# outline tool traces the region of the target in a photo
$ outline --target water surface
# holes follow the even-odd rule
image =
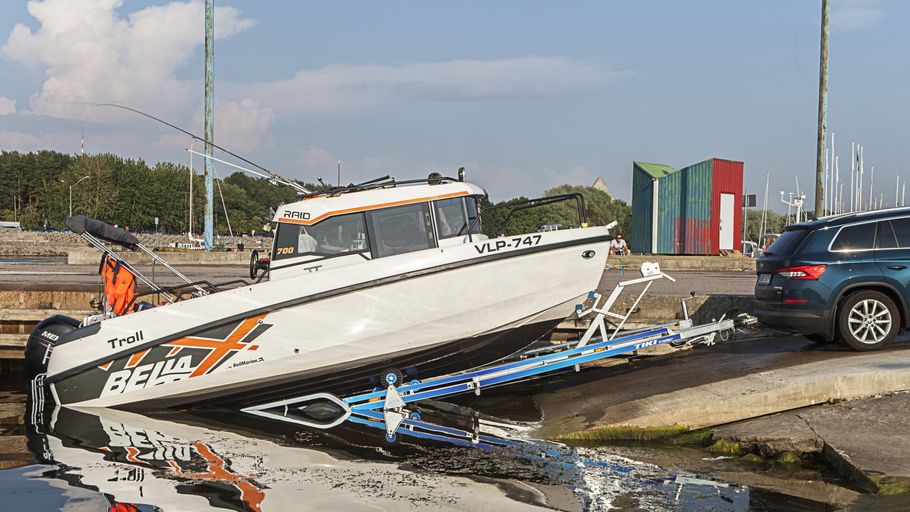
[[[582,448],[533,439],[533,415],[515,403],[497,408],[495,395],[485,404],[514,419],[497,418],[459,407],[424,407],[419,421],[408,421],[389,443],[380,422],[345,423],[328,431],[311,430],[288,422],[265,420],[233,411],[144,411],[140,413],[100,409],[41,408],[29,406],[25,392],[14,390],[0,393],[2,464],[0,483],[5,510],[148,511],[230,510],[241,511],[296,510],[546,510],[704,510],[727,511],[768,510],[836,510],[857,494],[832,482],[828,499],[807,499],[812,491],[780,492],[781,482],[831,478],[808,468],[783,474],[778,470],[713,459],[701,450],[637,446]]]

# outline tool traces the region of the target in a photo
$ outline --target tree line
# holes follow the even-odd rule
[[[166,162],[159,162],[151,166],[142,160],[124,158],[110,154],[82,155],[73,156],[53,151],[24,152],[0,152],[0,220],[18,220],[26,229],[62,228],[69,213],[71,191],[73,214],[82,214],[137,231],[153,231],[158,217],[158,230],[165,233],[185,233],[189,231],[189,195],[191,174],[188,167]],[[268,180],[249,177],[238,172],[217,181],[214,213],[216,229],[219,234],[229,233],[224,211],[228,211],[231,228],[235,233],[259,231],[271,220],[269,208],[296,200],[296,192],[288,187],[274,186]],[[205,204],[204,177],[193,173],[193,232],[201,233]]]
[[[27,153],[12,151],[0,151],[0,220],[19,221],[25,229],[62,228],[69,213],[71,191],[73,214],[82,214],[137,231],[151,232],[156,229],[164,233],[185,233],[189,231],[190,178],[193,180],[193,233],[201,233],[205,204],[204,176],[194,174],[184,165],[162,162],[151,165],[140,159],[130,159],[111,154],[73,155],[47,150]],[[216,180],[214,213],[216,233],[228,234],[228,220],[233,233],[262,232],[269,225],[275,207],[297,200],[296,192],[289,187],[272,184],[269,180],[237,172]],[[526,201],[525,196],[492,204],[486,197],[482,201],[482,208],[498,206],[482,216],[483,231],[490,236],[535,232],[546,224],[560,224],[562,229],[578,225],[578,216],[574,200],[527,209],[505,208]],[[619,222],[618,232],[630,232],[632,211],[627,203],[612,198],[605,192],[586,186],[563,185],[546,191],[545,196],[579,193],[584,197],[586,219],[589,225],[603,225],[615,220]],[[312,190],[324,189],[323,185],[303,184]]]

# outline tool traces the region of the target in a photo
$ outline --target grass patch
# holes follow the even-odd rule
[[[778,455],[777,459],[777,463],[784,466],[791,466],[797,464],[801,462],[800,456],[793,452],[789,451],[784,451]]]
[[[898,477],[884,477],[877,482],[878,494],[892,496],[910,494],[910,479]]]
[[[672,446],[704,448],[711,444],[713,437],[711,431],[707,429],[697,430],[690,430],[684,424],[658,427],[638,427],[634,426],[606,427],[575,432],[557,437],[556,440],[578,446],[594,446],[614,444],[641,443],[654,443]]]
[[[757,464],[759,463],[763,463],[764,459],[759,455],[753,453],[749,453],[739,458],[739,460],[744,462]]]
[[[688,427],[681,425],[658,427],[638,427],[632,426],[610,427],[604,427],[567,434],[557,437],[558,440],[571,443],[590,444],[607,444],[617,442],[641,442],[656,441],[679,436],[690,433]]]
[[[687,431],[678,435],[666,438],[662,440],[668,444],[679,446],[684,446],[705,447],[711,444],[713,436],[710,430],[706,429],[701,430]]]
[[[725,439],[719,439],[706,449],[711,453],[720,456],[738,456],[742,454],[743,450],[739,443],[737,442]]]

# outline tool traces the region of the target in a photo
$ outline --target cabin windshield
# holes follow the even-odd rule
[[[278,260],[306,255],[333,256],[348,253],[366,252],[369,248],[367,243],[365,222],[363,213],[353,213],[328,218],[311,226],[298,225],[289,223],[279,223],[276,239],[274,259]]]

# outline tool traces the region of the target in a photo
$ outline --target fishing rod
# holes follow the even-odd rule
[[[306,194],[310,194],[313,192],[298,183],[282,176],[208,140],[192,133],[180,127],[137,109],[122,105],[109,103],[96,103],[95,106],[120,108],[154,120],[189,136],[194,139],[209,145],[258,169],[266,173],[268,177],[246,168],[217,159],[209,155],[205,155],[191,150],[190,151],[199,155],[234,167],[258,176],[266,177],[291,187],[300,192]]]

